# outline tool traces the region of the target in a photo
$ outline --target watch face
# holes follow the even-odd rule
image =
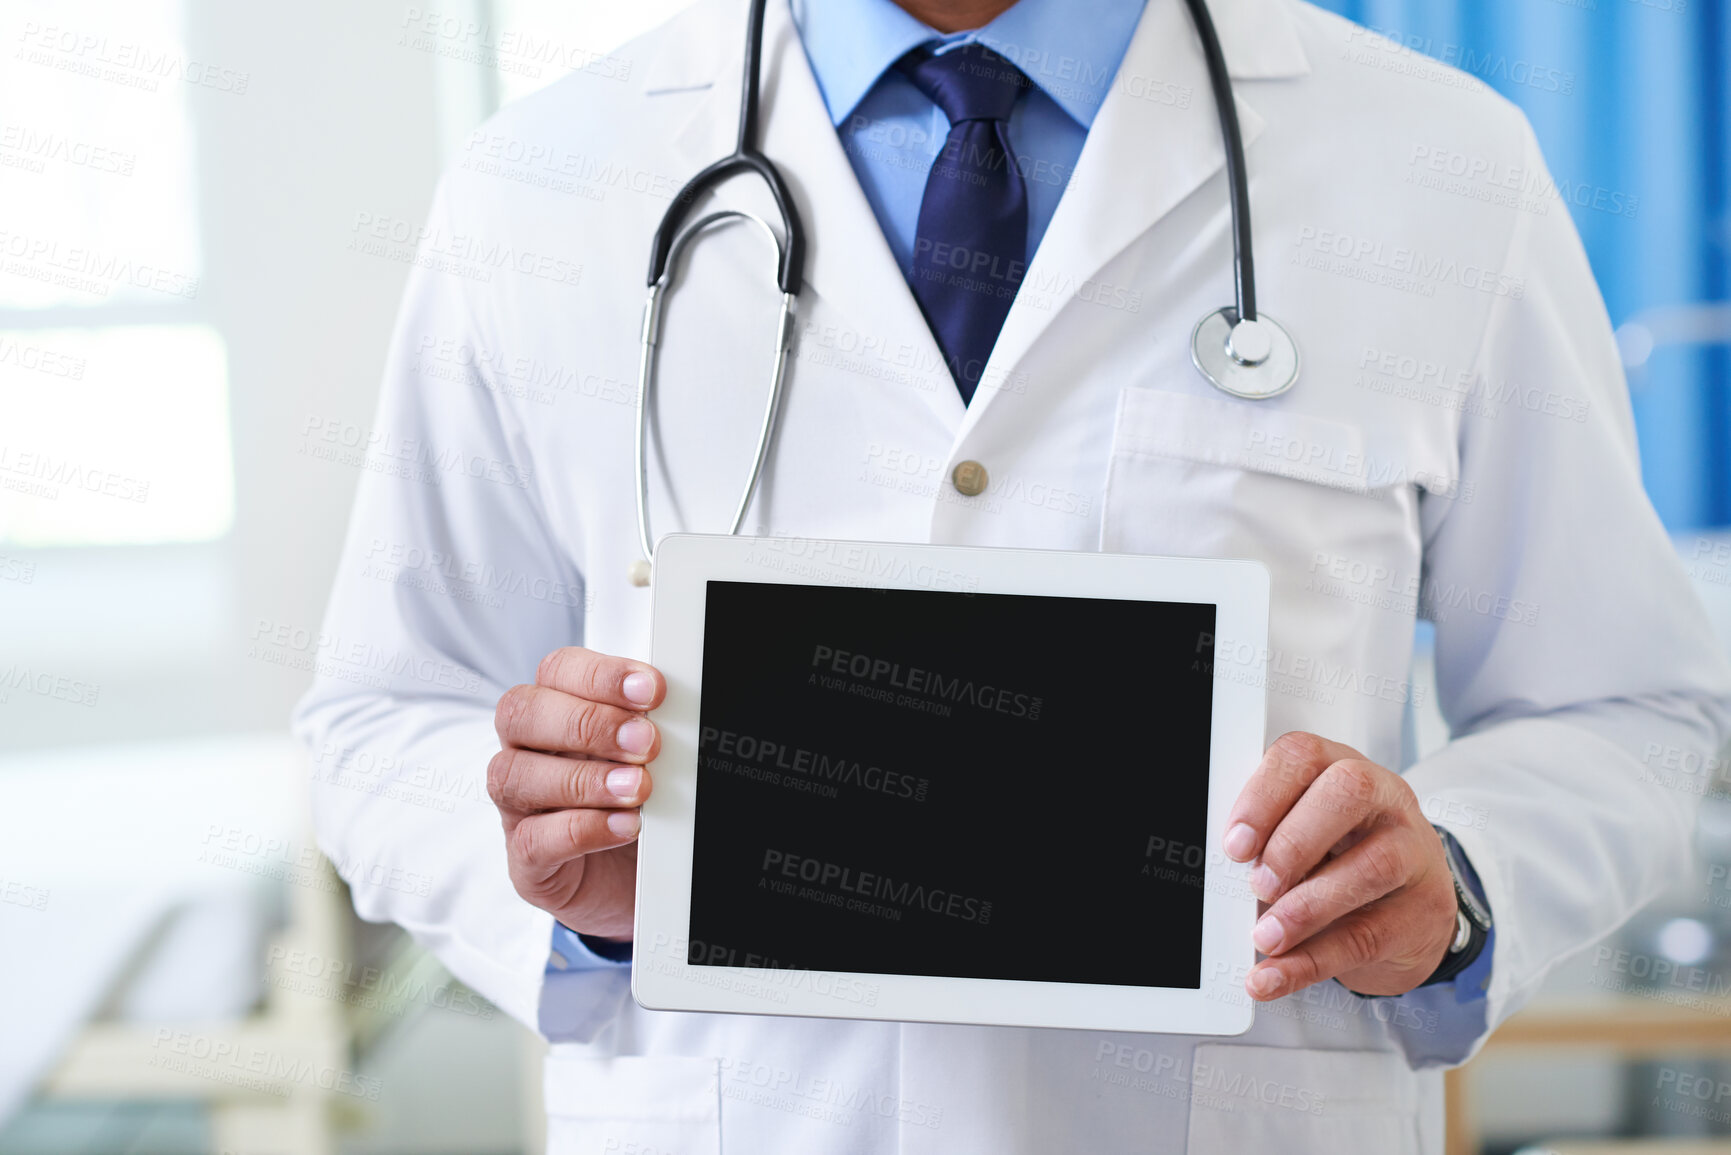
[[[1473,927],[1464,912],[1457,909],[1457,920],[1456,933],[1449,949],[1449,954],[1455,954],[1465,949],[1471,941]]]
[[[1442,839],[1458,902],[1464,916],[1469,918],[1481,928],[1488,931],[1492,925],[1490,912],[1465,882],[1465,872],[1452,837],[1438,826],[1438,832]]]

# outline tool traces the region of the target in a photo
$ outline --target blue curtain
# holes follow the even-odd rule
[[[1615,325],[1650,307],[1731,300],[1731,0],[1319,0],[1321,6],[1479,76],[1522,108],[1535,128],[1553,177],[1568,201]],[[1647,487],[1661,515],[1674,530],[1731,524],[1731,347],[1671,346],[1654,353],[1633,399]]]

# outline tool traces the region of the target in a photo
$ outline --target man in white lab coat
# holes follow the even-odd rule
[[[1266,756],[1223,835],[1268,906],[1246,992],[1262,1005],[1252,1032],[1230,1039],[645,1012],[627,994],[637,806],[649,792],[661,676],[647,665],[650,591],[634,583],[633,386],[647,243],[674,189],[732,147],[745,19],[744,0],[701,0],[667,25],[510,108],[475,132],[439,187],[399,321],[374,429],[309,428],[309,451],[341,459],[347,441],[365,444],[359,497],[299,731],[314,752],[319,840],[350,881],[361,914],[402,924],[460,977],[556,1043],[545,1075],[552,1151],[1354,1153],[1441,1152],[1441,1066],[1464,1061],[1562,959],[1610,932],[1685,868],[1694,793],[1660,783],[1659,766],[1715,752],[1731,728],[1731,676],[1641,488],[1626,390],[1591,271],[1522,116],[1481,84],[1294,0],[1216,0],[1213,6],[1244,127],[1256,229],[1260,301],[1297,339],[1304,367],[1294,390],[1260,403],[1215,392],[1189,362],[1190,327],[1232,297],[1230,225],[1222,149],[1200,46],[1180,0],[770,3],[764,42],[762,148],[787,176],[811,242],[783,415],[746,527],[760,534],[1261,559],[1273,577]],[[669,304],[650,506],[657,531],[723,529],[751,460],[778,297],[762,237],[728,228],[700,244]],[[964,48],[1015,66],[1021,92],[982,119],[1016,165],[983,182],[1013,206],[1021,264],[982,345],[977,314],[958,330],[912,273],[957,220],[932,198],[931,172],[968,122],[925,65]],[[1051,841],[1029,853],[1058,854],[1112,798],[1078,733],[1075,762],[1050,768]],[[1438,700],[1453,740],[1414,760],[1409,750],[1415,616],[1435,620]],[[1057,911],[1037,951],[1074,949],[1087,932]],[[758,208],[759,189],[728,186],[716,205]],[[1463,912],[1488,905],[1489,933]]]

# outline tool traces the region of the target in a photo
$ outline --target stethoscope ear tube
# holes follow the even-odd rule
[[[1222,135],[1233,225],[1236,314],[1239,320],[1257,321],[1251,217],[1247,172],[1240,126],[1228,70],[1221,45],[1205,0],[1186,0],[1203,48]]]
[[[686,217],[702,195],[735,175],[756,174],[768,185],[782,221],[785,240],[781,248],[776,278],[782,293],[797,296],[803,281],[806,239],[795,202],[779,170],[756,147],[759,79],[765,0],[751,0],[743,70],[739,124],[734,153],[704,168],[682,187],[655,231],[646,284],[653,286],[662,281],[669,266],[675,239]]]
[[[682,253],[697,235],[712,227],[738,220],[757,225],[776,251],[780,268],[786,265],[786,249],[768,222],[753,214],[737,210],[726,210],[706,215],[680,229],[669,242],[666,264],[661,276],[649,286],[642,320],[639,376],[635,412],[635,440],[636,508],[640,545],[647,567],[632,567],[633,584],[648,585],[654,554],[654,542],[648,515],[648,426],[666,293]],[[783,291],[777,323],[773,367],[751,469],[742,489],[727,533],[738,533],[757,487],[778,420],[797,299],[795,294]]]

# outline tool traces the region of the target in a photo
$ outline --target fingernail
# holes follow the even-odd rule
[[[1258,864],[1251,873],[1249,880],[1252,891],[1258,899],[1264,902],[1271,902],[1278,891],[1280,883],[1275,873],[1264,864]]]
[[[616,836],[626,838],[633,836],[638,833],[641,821],[638,811],[617,811],[609,814],[607,821],[608,828]]]
[[[1226,834],[1224,840],[1224,848],[1227,855],[1235,861],[1245,861],[1254,853],[1257,832],[1249,825],[1241,822],[1232,826]]]
[[[633,719],[623,724],[617,734],[617,742],[621,749],[634,754],[647,754],[651,747],[654,737],[654,730],[652,724],[642,719]]]
[[[655,690],[654,678],[648,673],[639,671],[627,675],[623,681],[622,688],[625,697],[631,701],[640,705],[647,705],[653,698]]]
[[[607,772],[605,783],[608,791],[620,798],[629,798],[635,795],[640,785],[642,774],[640,769],[633,767],[620,767]]]
[[[1284,928],[1277,917],[1272,914],[1267,914],[1257,922],[1253,931],[1253,942],[1257,949],[1264,954],[1272,954],[1277,952],[1285,936]]]
[[[1274,968],[1270,967],[1255,971],[1250,976],[1248,980],[1253,993],[1260,996],[1272,995],[1281,985],[1281,978],[1279,972]]]

